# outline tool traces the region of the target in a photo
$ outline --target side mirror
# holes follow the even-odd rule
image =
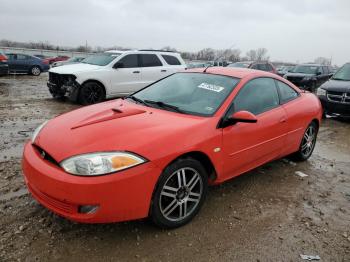
[[[257,121],[257,119],[255,115],[250,112],[246,111],[239,111],[234,113],[233,113],[229,119],[233,120],[235,122],[254,123],[258,122]]]
[[[321,75],[321,72],[317,71],[316,74],[317,75]]]
[[[225,119],[223,119],[219,125],[219,127],[224,128],[235,124],[239,122],[248,123],[256,123],[257,121],[257,119],[255,115],[247,111],[238,111],[240,112],[233,113],[229,118]]]

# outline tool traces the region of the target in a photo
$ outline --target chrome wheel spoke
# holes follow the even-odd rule
[[[189,188],[191,192],[192,190],[197,184],[200,180],[200,177],[198,173],[195,173],[194,175],[188,184],[188,188]]]
[[[169,216],[174,210],[178,205],[178,203],[175,198],[164,210],[164,212],[163,210],[165,216]]]
[[[187,201],[184,202],[179,204],[179,217],[182,218],[186,217],[187,213]]]
[[[183,186],[186,186],[186,180],[185,169],[182,169],[177,172],[178,184],[179,188]]]

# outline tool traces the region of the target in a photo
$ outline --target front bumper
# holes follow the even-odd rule
[[[350,104],[347,103],[347,104],[339,102],[332,102],[328,100],[326,96],[319,96],[324,112],[331,115],[340,115],[346,117],[350,117]]]
[[[25,146],[23,156],[22,166],[26,184],[33,197],[44,206],[59,215],[74,221],[86,223],[102,223],[117,222],[142,218],[147,217],[149,212],[153,191],[161,171],[150,162],[131,168],[127,170],[104,176],[92,177],[81,177],[68,174],[60,167],[42,158],[39,153],[29,141]],[[98,205],[99,207],[95,213],[91,214],[87,214],[79,213],[79,206],[83,205]]]
[[[47,83],[50,93],[54,96],[66,96],[68,97],[70,101],[75,102],[77,101],[80,87],[80,85],[76,82],[70,85],[58,85],[49,81]]]

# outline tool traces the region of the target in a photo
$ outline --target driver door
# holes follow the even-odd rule
[[[256,78],[244,85],[234,99],[229,111],[226,115],[231,115],[235,112],[244,110],[253,113],[257,118],[257,123],[239,123],[223,128],[224,173],[225,179],[238,175],[279,157],[286,142],[287,126],[287,117],[285,111],[280,105],[278,93],[276,85],[272,78]]]
[[[128,54],[123,57],[118,61],[116,63],[112,68],[113,72],[112,71],[111,78],[112,94],[120,96],[127,95],[135,92],[144,87],[142,80],[142,72],[140,67],[139,58],[139,54]]]

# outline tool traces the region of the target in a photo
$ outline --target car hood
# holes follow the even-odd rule
[[[345,81],[330,79],[330,80],[324,83],[321,87],[321,88],[326,90],[329,91],[345,92],[349,92],[350,94],[350,81]]]
[[[35,145],[43,149],[58,162],[72,156],[86,153],[106,151],[128,151],[136,153],[152,161],[154,153],[158,156],[169,151],[170,146],[174,151],[174,141],[177,141],[176,147],[182,148],[195,143],[199,139],[198,130],[202,133],[210,133],[205,130],[207,126],[205,124],[210,118],[188,115],[142,106],[125,100],[120,99],[86,107],[61,115],[49,121],[40,132],[35,141]]]
[[[102,66],[93,65],[89,64],[79,63],[81,64],[73,64],[63,65],[59,67],[50,69],[49,72],[61,74],[72,74],[89,71],[96,70],[98,70],[102,68]]]
[[[288,73],[284,76],[299,77],[314,76],[315,76],[315,74],[311,74],[299,73]]]

